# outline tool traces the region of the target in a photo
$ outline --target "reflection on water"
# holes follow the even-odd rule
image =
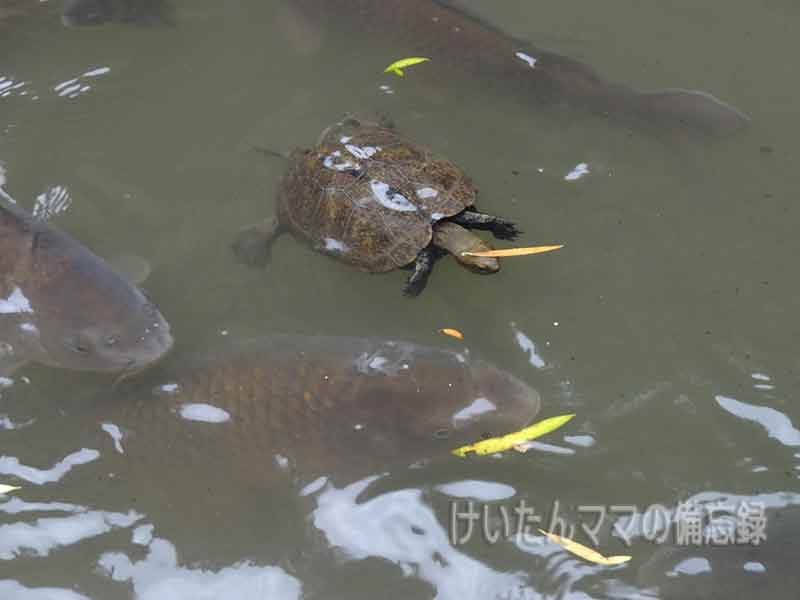
[[[263,482],[263,471],[291,469],[290,456],[278,452],[234,475],[226,465],[242,456],[230,442],[190,447],[163,433],[142,478],[128,479],[122,466],[136,460],[136,442],[121,419],[101,420],[89,431],[75,423],[83,399],[113,392],[110,380],[33,366],[0,381],[0,481],[23,487],[0,500],[0,598],[16,600],[95,600],[185,598],[519,598],[797,598],[798,452],[796,273],[799,171],[793,149],[800,134],[796,64],[775,56],[797,56],[797,13],[784,2],[760,4],[650,0],[620,5],[569,0],[546,7],[509,0],[462,2],[507,31],[596,66],[611,79],[651,89],[667,84],[711,91],[754,116],[750,130],[719,145],[696,145],[652,138],[569,111],[535,109],[475,76],[459,77],[445,59],[398,77],[381,73],[387,64],[416,52],[392,14],[390,31],[332,22],[321,26],[285,17],[283,2],[178,1],[176,27],[65,28],[58,20],[58,2],[21,8],[7,24],[0,8],[0,196],[68,231],[103,256],[143,255],[149,264],[148,293],[169,317],[177,358],[264,330],[401,339],[447,347],[465,356],[464,344],[437,334],[442,326],[459,328],[473,351],[532,384],[542,395],[542,416],[577,412],[567,429],[542,438],[527,454],[376,469],[350,485],[311,475],[294,486]],[[526,245],[559,241],[567,245],[553,260],[509,259],[495,278],[460,277],[454,264],[437,265],[437,286],[413,304],[398,296],[395,278],[366,276],[283,239],[266,271],[238,268],[226,248],[242,224],[274,212],[274,188],[286,164],[252,151],[255,146],[286,154],[346,112],[385,112],[410,138],[459,163],[480,188],[480,208],[520,222]],[[580,506],[608,507],[597,536],[599,549],[634,555],[629,564],[613,568],[587,564],[537,535],[452,543],[449,506],[456,501],[511,509],[523,499],[547,517],[554,506],[584,544]],[[740,505],[763,505],[768,538],[759,544],[706,544],[706,534],[736,520]],[[240,416],[213,398],[194,398],[178,407],[168,424],[221,432]],[[701,544],[678,544],[676,515],[687,503],[701,509]],[[506,57],[527,74],[541,68],[540,55],[516,49]],[[330,158],[332,169],[359,162],[368,150],[359,146]],[[359,363],[365,378],[388,366],[370,352]],[[11,288],[0,300],[0,311],[25,308]],[[340,238],[322,240],[329,251],[347,252]],[[160,392],[165,403],[179,391],[166,379]],[[374,181],[387,204],[408,208]],[[613,514],[610,506],[635,506],[635,515]],[[488,407],[471,397],[465,415]]]
[[[344,551],[348,558],[358,560],[370,557],[380,557],[397,565],[405,575],[418,577],[432,586],[435,591],[435,597],[444,600],[463,598],[481,599],[502,597],[525,598],[523,574],[497,571],[459,551],[451,543],[449,533],[422,499],[422,491],[415,489],[396,490],[359,502],[359,498],[376,478],[371,478],[350,485],[343,489],[327,488],[317,498],[318,505],[313,514],[314,525],[324,533],[329,544]]]

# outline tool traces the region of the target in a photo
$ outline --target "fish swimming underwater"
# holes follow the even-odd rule
[[[173,342],[168,323],[150,300],[136,287],[79,242],[48,224],[29,215],[11,203],[0,199],[0,374],[8,374],[29,361],[60,368],[91,371],[134,372],[158,360],[171,349]]]
[[[540,396],[525,383],[485,361],[471,358],[468,353],[422,346],[407,342],[339,337],[276,335],[240,343],[223,355],[171,372],[161,366],[102,395],[92,403],[89,419],[98,445],[109,449],[107,456],[115,455],[105,431],[115,431],[120,459],[150,487],[166,469],[164,480],[180,478],[182,472],[211,469],[215,481],[222,475],[254,483],[290,473],[296,481],[307,482],[321,476],[347,480],[449,454],[450,450],[483,437],[510,432],[528,424],[540,409]]]
[[[452,80],[454,76],[466,77],[482,89],[491,88],[500,94],[517,97],[524,103],[542,106],[565,104],[572,108],[649,129],[675,131],[711,137],[725,137],[747,126],[750,120],[745,114],[705,92],[677,89],[643,92],[627,85],[606,80],[590,66],[515,38],[443,0],[286,0],[282,6],[286,23],[301,23],[306,30],[339,34],[360,44],[368,38],[403,56],[422,56],[432,59],[415,73],[415,77],[428,77],[435,82]]]

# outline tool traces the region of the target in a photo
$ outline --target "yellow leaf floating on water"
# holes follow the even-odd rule
[[[16,486],[12,486],[8,485],[0,484],[0,495],[2,495],[21,489],[20,487]]]
[[[593,563],[604,565],[617,565],[629,561],[633,557],[626,555],[618,555],[606,557],[598,552],[581,544],[564,537],[539,529],[540,532],[554,542],[560,545],[568,551]]]
[[[563,248],[565,245],[550,245],[548,246],[540,246],[504,249],[476,252],[462,252],[462,255],[480,257],[495,257],[499,258],[537,254],[549,252]]]
[[[471,445],[463,446],[451,452],[455,455],[463,457],[472,452],[478,455],[492,454],[511,449],[520,444],[546,434],[564,425],[573,418],[576,414],[569,414],[549,418],[516,432],[501,437],[484,440]]]
[[[405,76],[403,70],[401,69],[431,60],[429,58],[421,57],[411,57],[396,61],[387,67],[384,72],[387,73],[392,72],[401,77]]]
[[[463,340],[464,338],[463,334],[459,331],[455,329],[449,328],[443,328],[438,331],[443,334],[455,338],[459,340]]]

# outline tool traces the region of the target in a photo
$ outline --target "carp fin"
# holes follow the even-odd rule
[[[698,131],[714,138],[726,137],[748,126],[752,121],[750,117],[733,106],[706,92],[676,88],[672,88],[649,92],[639,93],[638,97],[642,105],[640,109],[645,115],[657,120],[684,126],[693,131]]]

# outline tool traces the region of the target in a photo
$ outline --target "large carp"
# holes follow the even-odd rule
[[[0,374],[7,374],[28,361],[69,369],[118,372],[135,371],[159,359],[172,347],[173,341],[168,323],[149,299],[137,288],[79,242],[43,221],[33,217],[9,202],[0,199]]]
[[[357,44],[379,44],[397,56],[421,56],[431,58],[430,62],[415,72],[415,77],[429,77],[434,81],[449,81],[455,76],[465,77],[480,89],[490,87],[500,94],[517,97],[526,104],[547,105],[566,105],[616,120],[661,130],[703,134],[715,137],[731,134],[749,123],[749,118],[733,107],[704,92],[672,89],[650,92],[639,91],[625,84],[609,81],[588,65],[518,39],[442,0],[281,0],[285,22],[322,34],[335,32]]]
[[[65,25],[72,26],[97,25],[113,21],[143,25],[174,24],[174,8],[169,0],[64,0],[62,19]]]
[[[508,433],[529,424],[540,408],[539,394],[519,379],[483,360],[471,358],[468,353],[428,347],[400,341],[276,334],[267,338],[238,343],[233,349],[183,368],[158,367],[100,396],[90,412],[95,447],[104,448],[109,461],[115,454],[109,432],[132,473],[152,487],[157,480],[171,482],[184,478],[204,487],[227,476],[256,485],[287,473],[303,483],[323,475],[341,479],[381,472],[439,456],[446,457],[451,449],[490,436]],[[197,471],[213,470],[205,481]],[[114,473],[125,473],[115,466]]]

